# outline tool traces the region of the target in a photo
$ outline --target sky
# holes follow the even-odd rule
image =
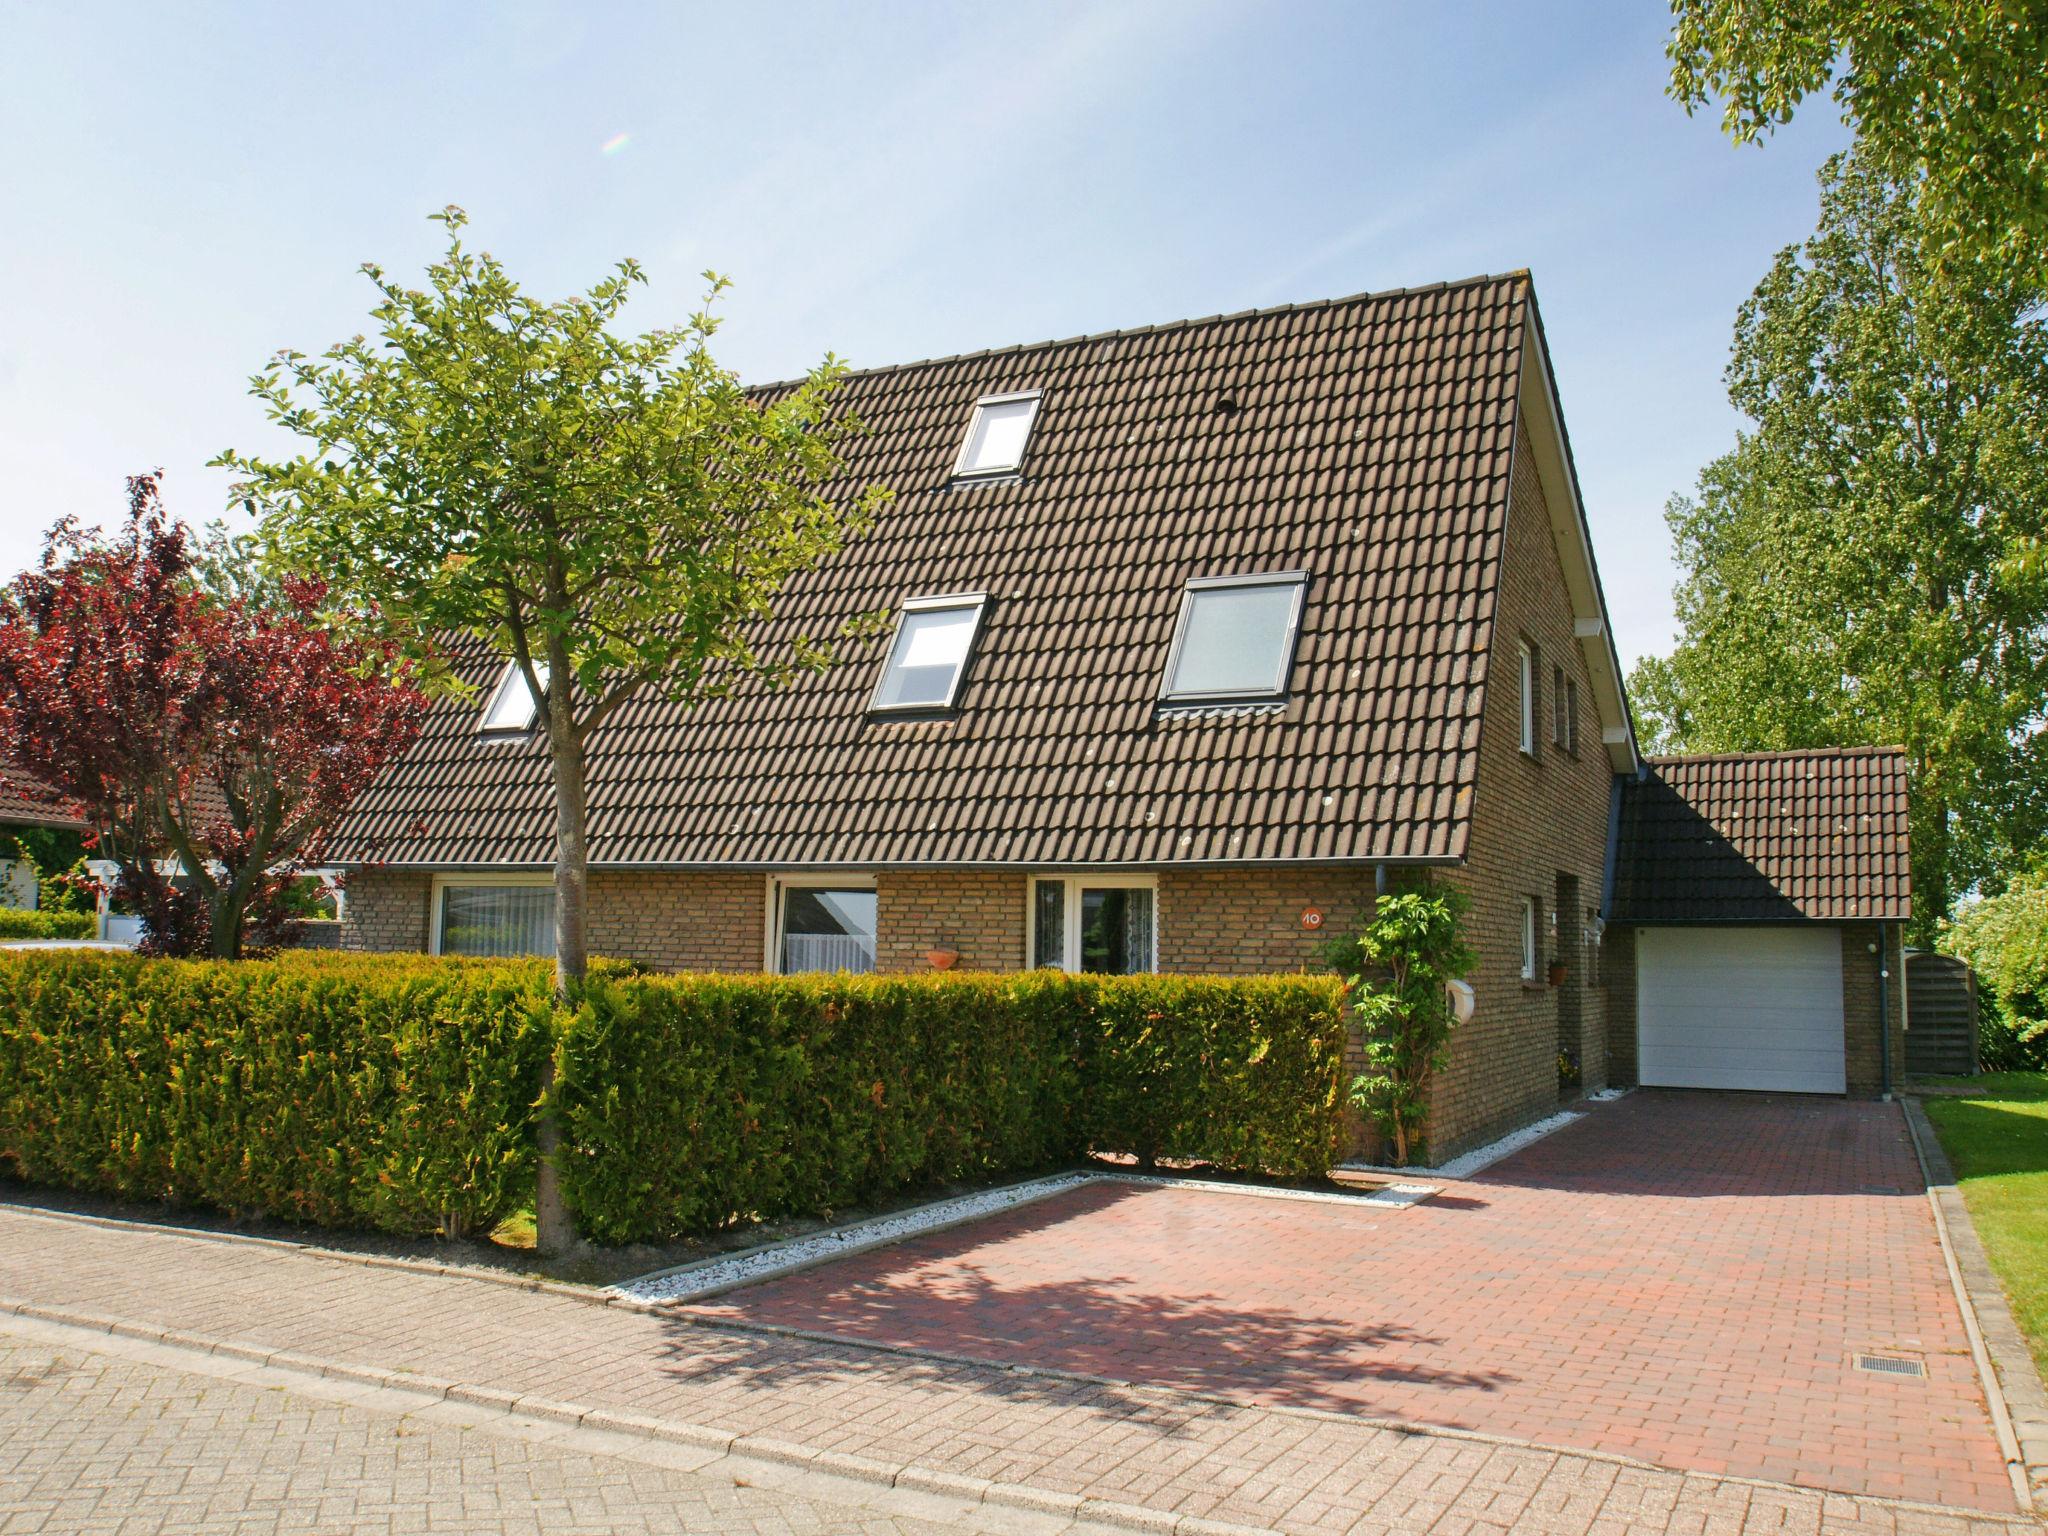
[[[368,327],[367,260],[410,278],[441,246],[429,213],[454,202],[470,213],[469,236],[545,297],[585,289],[630,255],[653,279],[624,316],[635,331],[677,321],[697,307],[707,266],[731,277],[718,357],[753,381],[796,376],[831,351],[857,367],[1521,268],[1532,271],[1623,662],[1669,648],[1673,574],[1661,508],[1732,442],[1739,423],[1720,382],[1735,313],[1778,249],[1807,235],[1818,213],[1815,170],[1847,137],[1823,100],[1762,149],[1731,146],[1712,112],[1691,119],[1665,95],[1664,8],[1641,0],[1550,6],[1321,0],[1156,0],[695,4],[106,4],[6,0],[0,27],[0,576],[32,563],[54,520],[118,521],[125,474],[162,466],[171,510],[197,524],[223,515],[229,477],[204,465],[223,448],[281,450],[246,381],[281,346],[312,352]]]

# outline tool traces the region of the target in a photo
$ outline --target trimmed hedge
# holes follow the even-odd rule
[[[247,962],[175,961],[94,952],[0,954],[0,1164],[26,1179],[123,1196],[199,1203],[317,1223],[416,1232],[485,1230],[532,1198],[538,1081],[550,1048],[557,1052],[564,1191],[584,1235],[608,1243],[701,1234],[752,1219],[825,1212],[904,1189],[1039,1170],[1093,1150],[1297,1176],[1325,1172],[1337,1153],[1344,1026],[1336,978],[1077,977],[1049,971],[1007,976],[654,976],[599,964],[566,1018],[553,1006],[546,964],[304,952]]]
[[[541,1068],[554,1031],[547,966],[297,953],[262,962],[177,961],[93,952],[0,954],[0,1163],[24,1179],[129,1197],[197,1203],[335,1226],[368,1226],[404,1232],[485,1230],[532,1198],[532,1117]]]
[[[611,1243],[698,1234],[752,1219],[829,1210],[910,1187],[1023,1172],[1070,1160],[1086,1151],[1204,1160],[1227,1168],[1297,1175],[1325,1172],[1336,1155],[1343,1034],[1339,984],[1332,978],[1085,977],[1045,971],[1015,975],[771,977],[694,975],[592,980],[564,1036],[561,1061],[565,1194],[585,1235]]]
[[[96,916],[92,913],[56,910],[0,908],[0,940],[76,940],[93,938],[97,928]]]

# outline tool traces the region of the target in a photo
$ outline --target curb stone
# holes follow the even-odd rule
[[[958,1496],[988,1506],[1085,1519],[1101,1525],[1142,1532],[1170,1531],[1176,1536],[1281,1536],[1270,1527],[1228,1526],[1190,1516],[1016,1484],[964,1478],[912,1464],[892,1464],[848,1453],[824,1451],[768,1436],[739,1435],[689,1423],[620,1414],[411,1373],[241,1345],[233,1341],[167,1331],[0,1296],[0,1313],[226,1358],[239,1358],[295,1372],[464,1404],[516,1418],[540,1419],[714,1450],[732,1456],[787,1465],[875,1485]]]
[[[1994,1406],[1994,1426],[1999,1429],[2022,1508],[2048,1512],[2048,1393],[2023,1333],[2019,1329],[2003,1286],[1992,1269],[1939,1138],[1918,1099],[1909,1095],[1901,1101],[1952,1268],[1980,1354],[1980,1369]]]

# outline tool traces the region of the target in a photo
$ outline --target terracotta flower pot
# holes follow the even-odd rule
[[[926,961],[936,970],[946,970],[952,967],[959,958],[957,950],[946,948],[935,948],[925,952]]]
[[[1552,987],[1560,986],[1564,983],[1567,973],[1567,966],[1562,962],[1553,962],[1548,969],[1548,982]]]

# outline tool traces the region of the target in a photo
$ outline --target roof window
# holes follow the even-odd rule
[[[508,664],[479,721],[478,730],[485,733],[501,733],[521,731],[530,726],[535,715],[535,701],[515,661]],[[544,691],[548,685],[549,671],[546,662],[535,662],[534,669],[537,682]]]
[[[953,473],[957,479],[1016,473],[1021,469],[1042,395],[1036,391],[984,396],[978,401]]]
[[[1161,694],[1168,703],[1213,703],[1267,700],[1283,697],[1288,682],[1306,579],[1304,572],[1199,578],[1187,584]]]
[[[886,664],[871,704],[873,711],[935,711],[951,708],[977,633],[986,599],[985,593],[906,599]]]

